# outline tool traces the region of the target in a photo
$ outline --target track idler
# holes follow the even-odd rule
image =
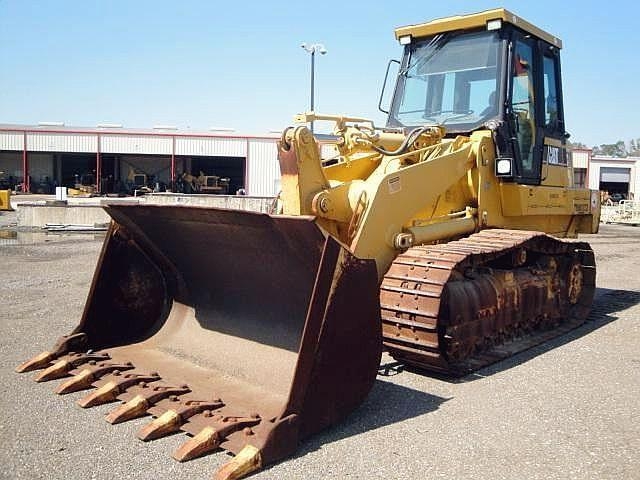
[[[376,267],[372,260],[359,260],[318,227],[312,217],[290,218],[245,212],[188,207],[133,206],[120,204],[105,208],[113,220],[102,251],[80,324],[71,335],[62,338],[53,348],[16,368],[20,372],[39,370],[36,381],[61,380],[55,391],[62,395],[87,389],[86,395],[77,402],[83,409],[119,401],[105,418],[114,424],[149,415],[150,421],[136,434],[141,441],[149,441],[182,431],[190,437],[172,456],[181,462],[222,449],[236,455],[215,474],[217,479],[234,480],[294,453],[300,440],[342,419],[362,402],[373,385],[380,359],[382,341]]]

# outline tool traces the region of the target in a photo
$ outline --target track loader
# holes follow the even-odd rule
[[[60,394],[90,390],[78,403],[83,407],[120,401],[107,417],[112,424],[143,416],[153,417],[137,436],[144,441],[181,431],[190,437],[173,455],[180,462],[222,448],[236,455],[216,473],[216,479],[237,479],[292,454],[300,440],[338,421],[362,403],[375,379],[383,346],[394,357],[413,367],[455,374],[468,372],[575,327],[586,319],[593,298],[595,277],[594,253],[586,242],[560,239],[597,231],[600,204],[597,192],[573,187],[567,152],[560,74],[560,41],[502,8],[399,28],[395,33],[404,51],[384,129],[365,119],[309,113],[297,116],[298,123],[333,121],[335,157],[322,159],[317,138],[303,124],[285,130],[278,146],[282,189],[274,215],[199,207],[110,204],[106,209],[112,220],[79,326],[50,349],[18,367],[19,372],[39,370],[36,381],[63,379],[56,391]]]

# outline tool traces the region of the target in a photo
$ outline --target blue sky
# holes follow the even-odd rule
[[[640,137],[640,5],[636,2],[620,0],[571,2],[540,0],[533,2],[503,0],[502,4],[488,1],[334,1],[314,2],[256,1],[78,0],[0,0],[0,123],[34,124],[40,121],[63,121],[66,125],[91,126],[104,122],[146,128],[163,123],[196,130],[227,126],[243,133],[263,133],[289,125],[294,114],[309,109],[309,55],[299,47],[302,42],[323,42],[329,53],[316,61],[316,110],[323,113],[340,113],[372,118],[383,125],[385,116],[376,110],[387,62],[402,53],[392,33],[395,27],[455,14],[466,13],[503,6],[562,39],[566,123],[573,140],[593,145]]]

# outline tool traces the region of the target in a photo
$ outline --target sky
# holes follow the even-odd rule
[[[409,0],[294,2],[289,1],[111,0],[0,0],[0,123],[35,124],[46,121],[64,122],[68,126],[93,126],[107,122],[131,128],[150,128],[155,125],[174,125],[181,129],[232,128],[242,134],[264,134],[290,125],[294,114],[309,110],[310,56],[299,46],[304,42],[325,44],[328,54],[316,56],[316,112],[331,114],[344,114],[373,119],[380,126],[386,119],[377,107],[388,60],[400,58],[402,51],[393,34],[394,28],[446,16],[504,7],[563,40],[562,63],[566,124],[572,140],[592,146],[640,137],[640,2],[623,0],[566,2],[559,0],[514,1],[456,0],[443,1]]]

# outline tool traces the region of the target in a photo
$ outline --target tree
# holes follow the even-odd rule
[[[629,147],[628,152],[629,156],[640,156],[640,138],[635,138],[637,139],[632,139],[629,143]]]
[[[577,142],[567,141],[567,148],[571,149],[576,148],[588,148],[585,144],[581,142]]]
[[[593,154],[598,155],[618,157],[624,157],[628,156],[627,148],[625,142],[620,140],[613,144],[603,144],[599,146],[593,146]]]

